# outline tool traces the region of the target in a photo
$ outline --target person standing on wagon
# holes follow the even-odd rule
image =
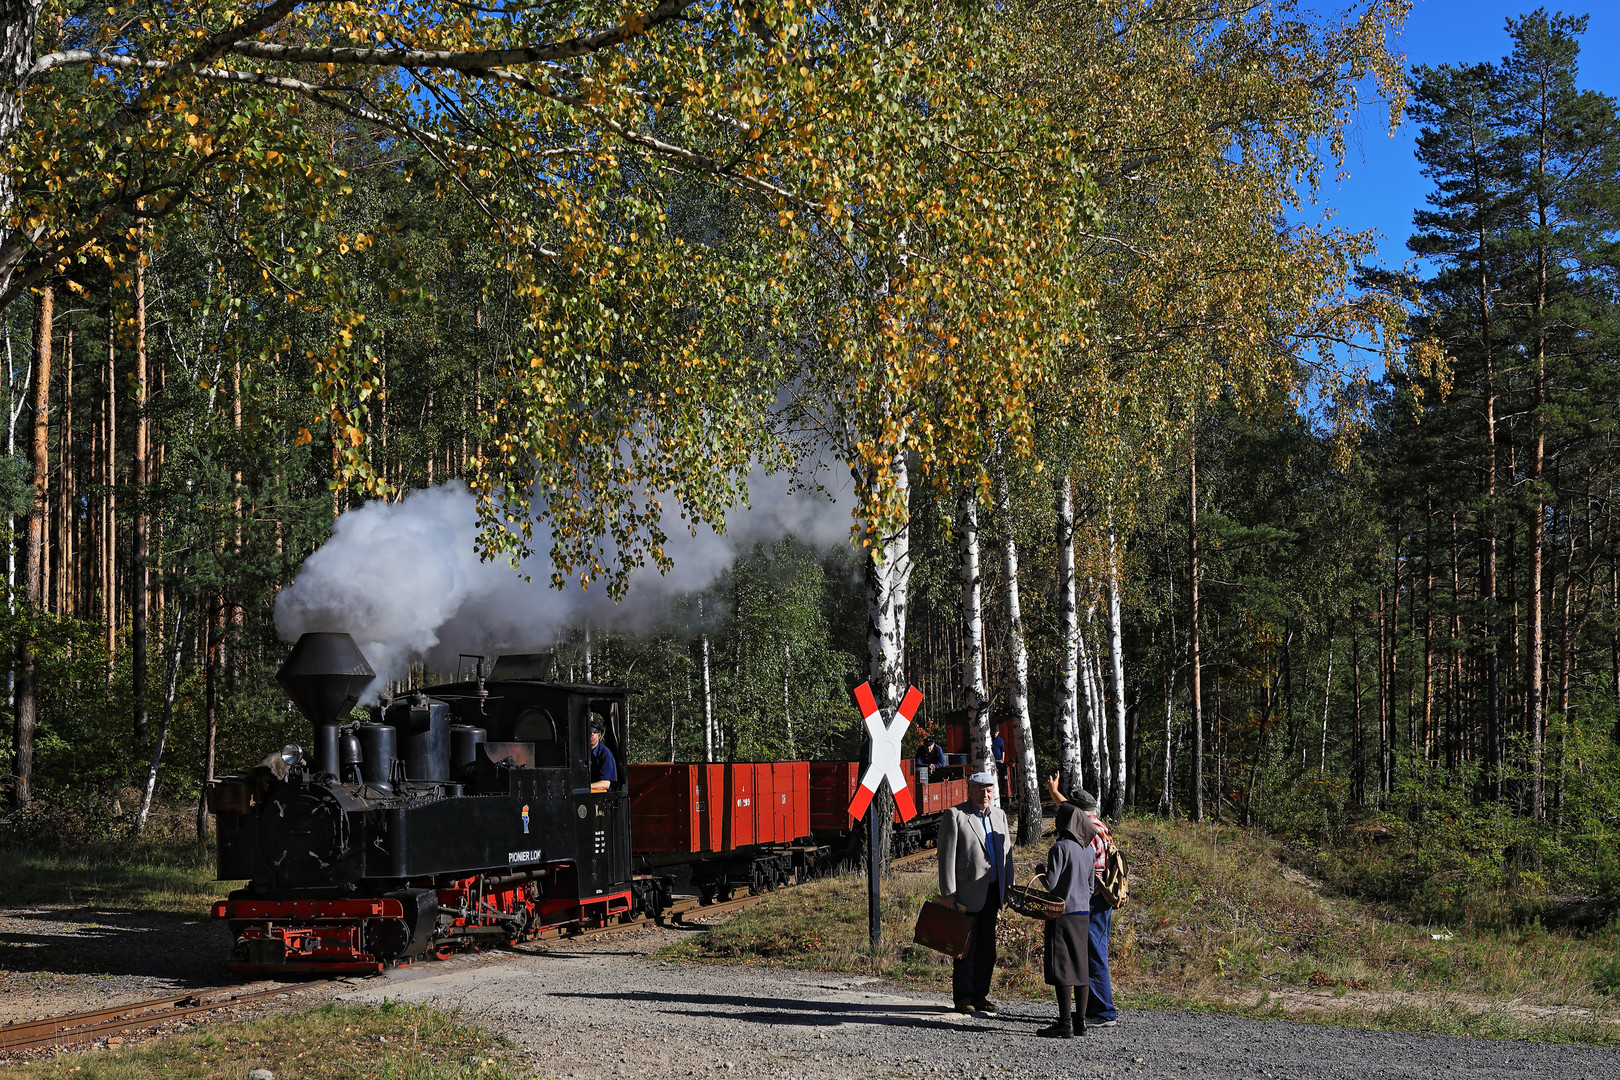
[[[1045,922],[1044,974],[1046,983],[1054,987],[1059,1011],[1057,1022],[1038,1031],[1039,1036],[1065,1039],[1085,1035],[1089,979],[1088,966],[1090,902],[1094,886],[1094,858],[1090,840],[1095,831],[1086,814],[1070,802],[1059,805],[1056,817],[1056,840],[1048,853],[1046,877],[1048,891],[1064,900],[1063,915]],[[1079,1000],[1077,1009],[1073,998],[1077,991]]]
[[[968,778],[968,800],[946,811],[937,836],[939,887],[942,901],[974,916],[974,928],[968,954],[953,963],[953,1009],[966,1015],[976,1011],[994,1014],[999,1008],[988,999],[996,956],[996,931],[998,915],[1013,877],[1013,860],[1008,823],[1003,810],[991,804],[996,779],[989,772],[976,772]]]

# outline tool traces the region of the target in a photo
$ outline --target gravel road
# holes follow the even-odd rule
[[[90,908],[16,908],[0,910],[0,1023],[59,1015],[242,981],[231,976],[227,967],[231,938],[227,928],[209,919],[103,911]]]
[[[1118,1025],[1070,1042],[1040,1039],[1033,1032],[1056,1017],[1052,1002],[1005,1002],[998,1017],[964,1017],[946,1012],[944,996],[906,991],[878,980],[773,969],[668,963],[650,955],[683,931],[650,929],[530,948],[499,961],[454,970],[421,965],[346,986],[338,1000],[430,1002],[511,1037],[530,1057],[540,1076],[572,1080],[630,1076],[847,1079],[868,1077],[1103,1078],[1271,1077],[1328,1080],[1444,1077],[1448,1080],[1615,1080],[1620,1077],[1620,1053],[1612,1049],[1383,1033],[1167,1011],[1127,1011]]]

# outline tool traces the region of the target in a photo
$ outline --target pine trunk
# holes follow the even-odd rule
[[[132,477],[133,497],[136,504],[132,523],[130,572],[133,723],[134,736],[138,745],[144,746],[148,740],[147,690],[148,610],[147,567],[147,497],[149,438],[148,418],[144,255],[143,251],[135,265],[135,390],[136,430]]]
[[[54,286],[46,285],[38,294],[32,373],[33,403],[31,457],[33,466],[32,497],[26,528],[26,552],[23,571],[26,604],[25,619],[36,619],[41,596],[41,577],[47,504],[49,396],[54,320]],[[31,634],[24,630],[19,651],[15,692],[12,803],[21,808],[32,803],[36,716],[36,658]]]
[[[106,679],[110,687],[113,679],[117,646],[117,627],[121,614],[117,604],[116,511],[116,310],[109,301],[108,314],[106,367],[104,373],[105,406],[103,421],[103,454],[101,516],[102,521],[99,556],[101,563],[102,589],[102,605],[107,663]]]

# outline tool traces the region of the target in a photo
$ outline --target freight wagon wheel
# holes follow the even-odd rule
[[[713,904],[715,899],[715,889],[711,886],[706,885],[699,888],[699,905],[706,906]]]

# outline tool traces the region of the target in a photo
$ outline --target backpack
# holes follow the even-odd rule
[[[1129,895],[1129,873],[1126,859],[1111,837],[1106,842],[1105,850],[1106,866],[1104,871],[1096,875],[1091,907],[1095,911],[1109,910],[1124,906]]]

